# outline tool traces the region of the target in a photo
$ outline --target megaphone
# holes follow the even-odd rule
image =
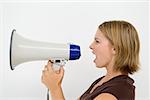
[[[23,37],[17,33],[16,32],[15,28],[12,32],[11,36],[10,45],[10,66],[11,70],[14,70],[16,66],[22,63],[31,61],[40,60],[51,60],[53,63],[55,71],[56,70],[58,70],[60,66],[64,66],[66,62],[66,61],[70,60],[74,60],[79,59],[81,55],[80,50],[80,46],[78,45],[68,43],[64,44],[55,43],[51,43],[36,41],[31,40]]]

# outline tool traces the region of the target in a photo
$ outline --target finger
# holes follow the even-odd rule
[[[51,61],[49,60],[47,65],[47,69],[48,71],[53,72],[52,65],[53,65]]]
[[[44,70],[48,70],[47,67],[47,65],[45,65]]]
[[[50,60],[48,60],[47,64],[52,63],[54,63]]]
[[[58,74],[60,73],[60,70],[55,70],[55,73]]]
[[[42,75],[45,75],[46,70],[42,70]]]
[[[49,71],[48,66],[49,65],[45,65],[44,70]]]
[[[42,84],[44,81],[44,74],[42,74],[41,78]]]
[[[45,84],[45,80],[43,76],[41,77],[41,81],[44,85]]]

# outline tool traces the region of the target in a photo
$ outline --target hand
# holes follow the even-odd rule
[[[49,88],[50,91],[56,90],[56,89],[61,87],[62,80],[64,75],[64,70],[62,66],[61,65],[60,70],[56,71],[53,70],[52,66],[52,62],[50,61],[49,60],[43,71],[42,76],[42,83],[44,83],[45,84],[47,88]]]

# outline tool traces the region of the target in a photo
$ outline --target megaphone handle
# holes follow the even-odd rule
[[[52,60],[53,64],[53,70],[57,71],[58,69],[59,71],[60,67],[65,65],[67,60],[61,59],[57,60]]]
[[[49,89],[47,89],[47,100],[49,100]]]
[[[59,70],[61,66],[57,64],[56,65],[54,62],[52,67],[54,71],[58,71]]]

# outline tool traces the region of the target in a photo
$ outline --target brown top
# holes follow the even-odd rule
[[[94,86],[95,85],[101,80],[104,76],[98,79],[94,82],[92,84],[89,88],[80,98],[80,100],[92,100],[100,94],[103,93],[109,93],[116,97],[119,100],[134,100],[135,98],[135,86],[133,85],[134,81],[133,79],[126,75],[120,75],[118,76],[117,76],[113,78],[99,86],[91,93],[90,92]]]

